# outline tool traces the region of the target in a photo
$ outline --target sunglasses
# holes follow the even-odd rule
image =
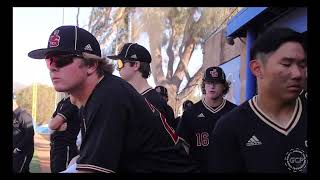
[[[58,56],[56,55],[48,56],[45,58],[48,69],[49,68],[51,67],[54,62],[55,67],[60,68],[61,68],[68,65],[73,63],[74,59],[74,57],[82,57],[82,56],[74,54],[69,54],[67,55],[58,55]]]
[[[136,62],[134,61],[127,61],[121,60],[117,60],[117,70],[119,71],[123,68],[125,63],[128,62]]]

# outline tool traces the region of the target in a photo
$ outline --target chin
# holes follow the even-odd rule
[[[58,92],[66,92],[66,89],[57,85],[54,85],[54,89]]]
[[[289,101],[293,101],[297,99],[299,95],[299,93],[287,93],[287,94],[284,98]]]

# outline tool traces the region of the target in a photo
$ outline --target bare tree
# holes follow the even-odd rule
[[[136,41],[143,32],[148,33],[150,51],[152,56],[151,70],[154,81],[156,85],[163,85],[168,88],[169,96],[169,104],[178,109],[185,97],[189,95],[200,82],[205,67],[200,67],[193,76],[190,75],[188,69],[192,54],[198,46],[202,47],[204,41],[208,36],[225,22],[226,18],[230,17],[234,13],[237,8],[211,8],[189,7],[171,7],[167,8],[94,8],[90,17],[89,26],[90,30],[100,40],[102,47],[109,49],[109,53],[114,53],[120,46],[128,41],[128,35],[130,32],[132,41]],[[185,87],[181,86],[184,79],[188,82]],[[128,15],[131,15],[130,20],[131,25],[129,26]],[[203,59],[198,60],[203,62]],[[177,64],[176,69],[174,64]]]

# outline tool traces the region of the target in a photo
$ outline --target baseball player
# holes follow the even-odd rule
[[[50,147],[51,145],[50,154],[50,167],[52,173],[57,173],[62,171],[66,169],[72,158],[79,154],[76,142],[77,138],[80,128],[80,124],[81,122],[78,115],[78,108],[70,102],[70,98],[66,97],[61,100],[58,104],[56,109],[52,116],[51,120],[49,122],[49,128],[53,131],[50,136]]]
[[[166,108],[167,106],[166,110],[169,117],[171,117],[169,121],[168,122],[170,126],[174,129],[176,129],[177,124],[174,117],[174,112],[172,108],[168,103],[168,93],[167,89],[163,86],[156,86],[155,88],[156,92],[158,92],[165,101],[166,103]]]
[[[29,173],[29,166],[33,156],[34,148],[34,132],[32,118],[30,114],[25,110],[18,106],[15,95],[13,95],[13,172],[16,173]]]
[[[45,59],[55,90],[62,92],[66,92],[70,94],[70,101],[78,107],[81,121],[82,142],[79,155],[71,161],[73,161],[64,172],[102,172],[106,173],[123,172],[192,172],[197,171],[197,167],[190,162],[185,150],[184,141],[172,131],[159,111],[131,85],[123,79],[112,75],[113,67],[106,59],[101,57],[101,53],[100,46],[96,38],[92,34],[85,30],[76,26],[62,26],[55,29],[51,34],[49,38],[48,47],[43,49],[39,49],[29,52],[28,56],[35,59]]]
[[[148,84],[147,79],[151,73],[150,64],[152,60],[151,56],[148,50],[144,47],[136,43],[126,43],[122,48],[119,54],[114,56],[108,56],[109,59],[117,60],[117,68],[119,71],[121,78],[128,82],[142,95],[165,116],[167,123],[172,127],[171,123],[174,119],[174,115],[170,108],[161,96],[156,92],[156,88],[154,89]]]
[[[306,79],[305,73],[306,67],[306,52],[302,44],[303,38],[301,34],[290,29],[286,28],[274,28],[267,31],[259,36],[251,50],[251,56],[250,69],[257,79],[257,95],[244,103],[225,116],[220,119],[217,123],[212,136],[213,143],[209,145],[209,172],[239,172],[272,173],[307,172],[308,157],[307,152],[307,108],[306,99],[298,96]]]
[[[190,108],[186,110],[183,114],[177,129],[177,134],[186,140],[190,145],[190,155],[200,166],[202,172],[207,172],[207,157],[208,147],[211,142],[210,135],[216,123],[219,118],[227,113],[231,110],[236,107],[236,105],[223,98],[225,94],[227,94],[229,90],[229,83],[226,79],[225,73],[223,72],[222,68],[218,67],[210,67],[206,69],[203,79],[202,86],[202,90],[204,97],[200,101],[196,103]]]

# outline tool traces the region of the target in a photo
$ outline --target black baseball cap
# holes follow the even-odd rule
[[[222,68],[215,66],[217,67],[211,67],[207,68],[205,73],[204,76],[203,81],[211,82],[218,81],[224,83],[226,81],[226,77],[224,72]]]
[[[120,53],[117,55],[111,56],[107,56],[109,59],[118,60],[136,61],[151,63],[151,56],[148,50],[144,47],[136,43],[126,43],[121,49]]]
[[[163,86],[156,86],[155,89],[159,94],[160,92],[160,95],[168,97],[168,93],[167,89]]]
[[[80,55],[85,52],[101,57],[101,51],[100,46],[96,38],[89,32],[83,29],[76,26],[60,26],[53,31],[50,36],[48,42],[47,48],[40,49],[34,50],[28,53],[28,57],[35,59],[43,59],[49,54],[54,53],[71,54],[75,54]]]

